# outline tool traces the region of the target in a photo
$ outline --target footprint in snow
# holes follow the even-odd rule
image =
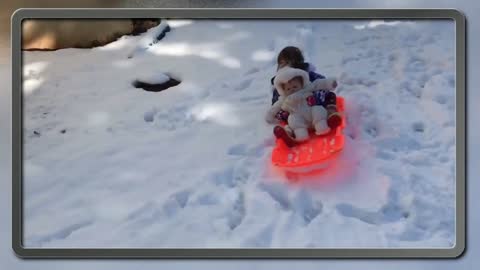
[[[245,217],[246,213],[245,201],[244,194],[243,192],[240,192],[232,207],[231,211],[228,214],[227,219],[228,225],[231,230],[233,230],[239,226],[242,222]]]
[[[189,190],[181,190],[183,191],[179,191],[171,195],[179,205],[182,208],[184,208],[188,202],[191,195],[191,191]]]
[[[253,96],[241,97],[239,100],[242,102],[249,102],[262,101],[260,102],[264,103],[266,99],[267,100],[269,96],[267,95],[255,95],[257,96]]]
[[[235,144],[228,149],[227,153],[228,155],[237,156],[245,156],[247,152],[247,145],[245,144]]]
[[[205,193],[201,194],[193,200],[192,201],[193,204],[208,206],[209,205],[215,205],[221,202],[219,201],[218,196],[219,195],[209,192],[209,193]]]
[[[381,159],[389,161],[397,159],[396,158],[396,156],[392,153],[389,151],[383,150],[379,150],[377,153],[377,157]]]
[[[160,111],[158,112],[154,110],[146,113],[147,119],[146,117],[145,121],[149,120],[156,121],[158,127],[164,130],[173,131],[190,126],[194,121],[193,117],[188,111],[187,106],[176,106],[178,107],[171,108],[167,110]],[[152,120],[151,118],[155,118]]]
[[[158,112],[156,108],[153,108],[149,110],[144,113],[144,117],[143,117],[145,122],[153,122],[156,114]]]
[[[414,132],[423,133],[425,129],[425,124],[422,122],[416,122],[412,124],[412,129]]]
[[[249,75],[251,75],[260,71],[260,69],[256,67],[252,68],[246,71],[244,74],[248,76]]]
[[[381,224],[395,222],[403,218],[409,218],[409,213],[403,210],[400,206],[390,203],[384,206],[378,211],[370,211],[359,208],[350,204],[342,203],[335,206],[337,210],[340,215],[350,218],[355,218],[362,221],[366,223],[378,225]]]
[[[302,190],[297,194],[293,200],[292,205],[295,211],[304,221],[306,225],[310,224],[322,211],[323,205],[320,201],[314,200],[310,194],[304,190]]]
[[[227,150],[227,154],[233,156],[244,156],[257,157],[261,157],[264,153],[266,146],[267,146],[265,142],[261,144],[254,147],[249,147],[245,144],[236,144],[232,146]]]
[[[252,79],[244,79],[246,80],[242,80],[234,89],[236,91],[242,91],[248,88],[248,86],[249,88],[252,82]]]
[[[345,56],[347,57],[343,57],[342,62],[343,65],[349,64],[350,62],[354,62],[359,60],[359,58],[354,56]]]
[[[290,210],[291,208],[291,203],[288,197],[287,188],[286,190],[287,187],[281,184],[277,183],[259,183],[259,188],[269,194],[273,200],[277,202],[280,207],[284,210]]]
[[[249,170],[253,162],[246,160],[244,160],[236,164],[229,166],[226,168],[212,173],[207,177],[216,185],[224,185],[230,188],[236,187],[242,183],[245,183],[249,179],[251,174]]]
[[[37,246],[42,246],[43,244],[55,241],[60,240],[60,241],[68,238],[73,233],[93,224],[93,220],[83,220],[85,221],[80,221],[73,224],[65,227],[53,232],[40,237],[34,237],[30,239],[27,239],[28,242],[33,243]]]

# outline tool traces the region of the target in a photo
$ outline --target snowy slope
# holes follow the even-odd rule
[[[454,24],[447,22],[412,22],[390,23],[359,21],[321,21],[259,22],[202,20],[198,21],[168,21],[171,29],[160,42],[151,42],[165,28],[163,24],[138,37],[125,37],[104,47],[87,50],[67,49],[54,52],[25,52],[24,152],[25,246],[58,247],[449,247],[455,244],[454,214],[455,210]],[[339,78],[338,93],[346,98],[349,118],[346,149],[338,162],[324,175],[298,185],[286,184],[282,176],[271,168],[269,160],[273,145],[272,128],[262,120],[270,102],[270,78],[274,75],[276,53],[286,45],[299,45],[320,73]],[[180,85],[160,93],[145,92],[130,85],[135,79],[164,80],[165,73],[183,81]]]

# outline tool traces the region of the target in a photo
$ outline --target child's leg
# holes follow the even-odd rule
[[[327,110],[327,123],[329,127],[333,129],[337,127],[341,124],[342,118],[341,120],[341,115],[338,113],[336,105],[336,94],[332,92],[328,92],[326,95],[325,101],[325,105]]]
[[[330,129],[327,124],[327,110],[322,106],[317,106],[319,105],[311,107],[312,113],[313,124],[315,129],[315,133],[318,135],[322,135],[327,133],[331,130]]]
[[[319,121],[314,125],[315,129],[315,133],[318,135],[322,135],[326,134],[331,130],[327,123],[327,121],[323,120],[321,121]]]
[[[299,141],[303,141],[308,139],[309,138],[308,129],[308,125],[305,119],[299,114],[294,113],[289,115],[288,120],[288,125],[293,131],[296,140]]]
[[[288,135],[294,138],[295,138],[294,132],[292,128],[290,126],[286,125],[285,127],[284,125],[284,128]]]
[[[295,130],[294,128],[295,139],[298,141],[304,141],[308,139],[309,138],[308,129],[306,128],[296,128]]]
[[[274,133],[275,137],[281,140],[289,147],[293,147],[297,145],[298,143],[286,130],[286,129],[280,126],[275,126],[274,131]]]

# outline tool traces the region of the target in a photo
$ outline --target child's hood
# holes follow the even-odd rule
[[[303,81],[303,87],[308,86],[306,85],[310,84],[308,72],[305,71],[301,69],[292,68],[287,66],[282,68],[278,70],[274,80],[274,85],[277,90],[281,96],[285,96],[285,92],[282,86],[282,84],[287,82],[294,78],[295,77],[301,77]]]
[[[314,75],[316,71],[316,67],[312,64],[308,62],[305,62],[301,68],[302,69],[309,73],[310,78],[312,77],[311,73],[314,73]],[[275,76],[271,78],[271,84],[274,85],[274,82]],[[323,76],[319,74],[315,74],[322,77],[320,78],[323,78]]]

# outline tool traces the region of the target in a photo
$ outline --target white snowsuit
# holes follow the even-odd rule
[[[309,81],[308,73],[300,69],[296,69],[289,67],[284,67],[278,71],[274,81],[275,86],[280,95],[278,101],[273,104],[271,109],[267,112],[267,121],[270,123],[277,113],[281,110],[289,112],[288,123],[287,130],[291,129],[295,136],[296,140],[301,141],[309,138],[308,129],[313,127],[318,135],[324,134],[331,131],[327,124],[327,110],[322,106],[310,106],[307,101],[307,97],[312,95],[313,91],[322,89],[333,90],[335,79],[318,79],[312,82]],[[287,82],[293,78],[299,76],[303,79],[303,88],[287,96],[282,86],[282,84]]]

